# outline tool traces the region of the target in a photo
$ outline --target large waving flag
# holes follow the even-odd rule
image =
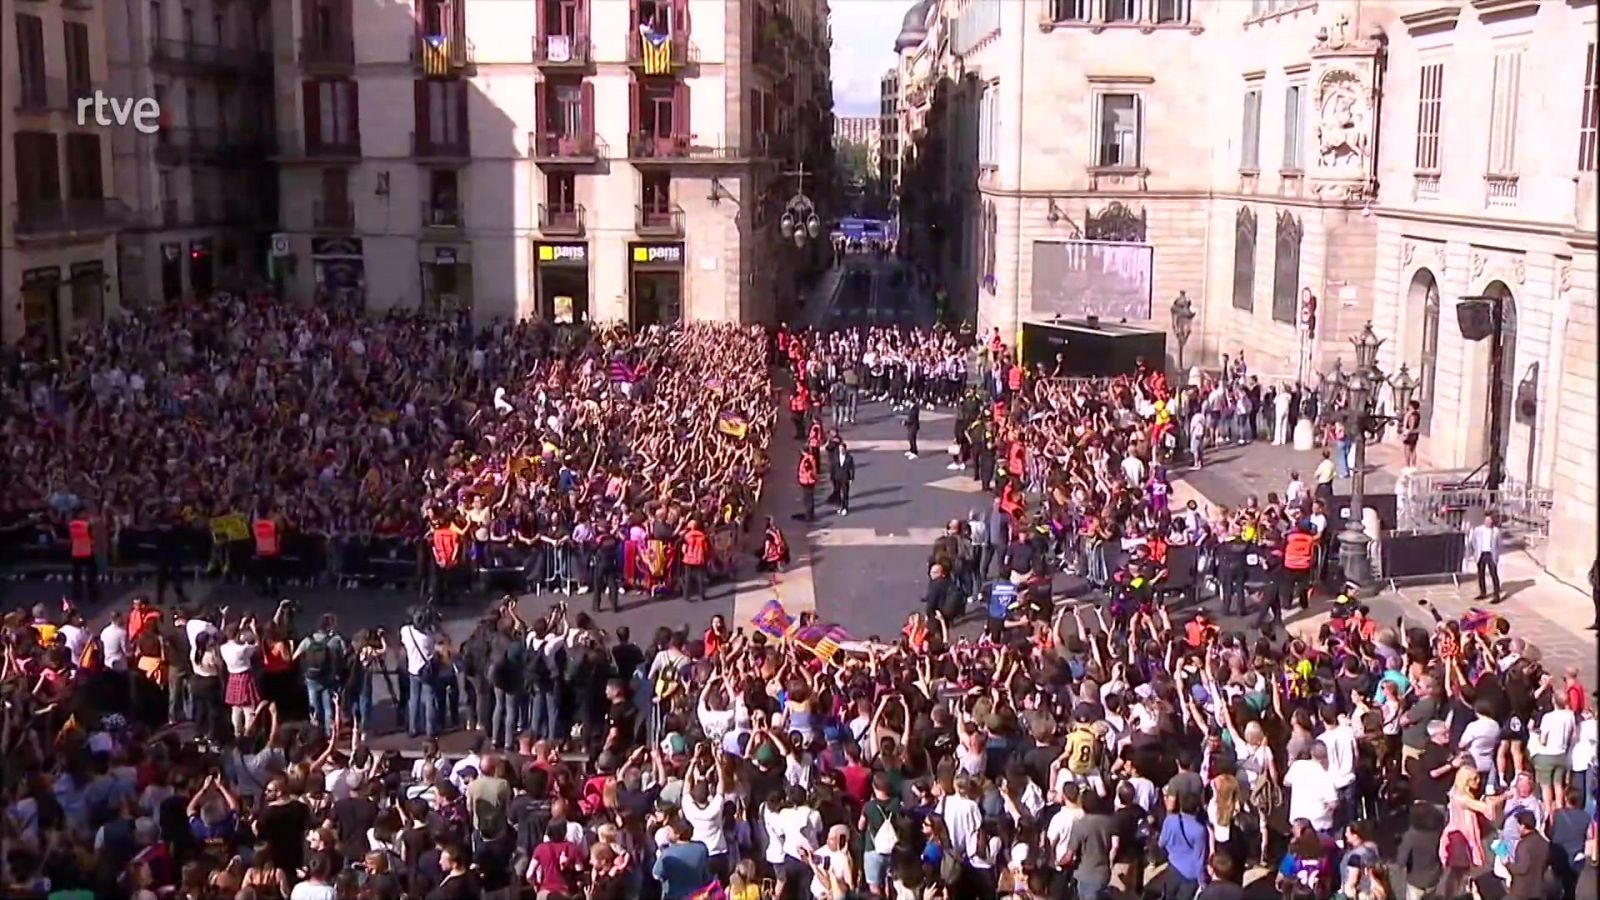
[[[748,421],[742,416],[729,410],[719,413],[716,422],[717,430],[725,435],[742,440],[748,434]]]
[[[795,635],[796,640],[819,658],[830,663],[840,650],[840,645],[852,641],[851,637],[843,627],[837,625],[824,623],[817,623],[799,628]]]
[[[641,28],[640,36],[641,46],[641,58],[645,75],[665,75],[671,73],[672,63],[672,44],[670,34],[663,34],[647,28]]]
[[[752,619],[752,624],[760,631],[774,638],[782,638],[794,628],[794,622],[778,599],[768,600]]]

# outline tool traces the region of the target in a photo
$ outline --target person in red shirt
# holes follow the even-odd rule
[[[692,603],[706,600],[706,572],[709,559],[709,540],[698,519],[691,519],[682,536],[682,556],[685,600]]]
[[[584,857],[576,845],[567,840],[567,827],[565,821],[553,820],[546,827],[544,841],[532,850],[527,876],[527,881],[538,896],[562,897],[573,896],[578,893],[578,877],[584,865]]]

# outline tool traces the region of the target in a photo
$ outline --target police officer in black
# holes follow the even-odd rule
[[[596,546],[591,560],[592,610],[599,612],[608,593],[613,611],[620,611],[620,565],[621,542],[615,523],[606,523],[599,530],[596,541]]]
[[[184,533],[180,526],[178,511],[172,504],[164,504],[156,519],[155,553],[156,557],[156,578],[155,599],[156,605],[163,605],[168,584],[172,586],[178,605],[186,603],[181,569],[184,549]]]
[[[986,420],[981,420],[974,425],[976,429],[972,440],[975,468],[975,477],[985,492],[992,491],[996,472],[997,457],[992,423]]]
[[[1228,615],[1236,612],[1241,615],[1245,613],[1245,591],[1248,572],[1247,558],[1252,552],[1252,544],[1244,539],[1237,529],[1230,529],[1227,537],[1216,545],[1214,554],[1216,575],[1222,600],[1222,615]]]

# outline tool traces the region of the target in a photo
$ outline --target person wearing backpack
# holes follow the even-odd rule
[[[336,711],[336,698],[345,681],[349,645],[337,631],[336,617],[329,613],[321,616],[317,629],[300,641],[293,654],[293,658],[300,662],[305,681],[311,720],[331,736],[337,726]]]
[[[529,708],[529,729],[536,739],[562,740],[564,736],[560,727],[560,705],[564,658],[564,636],[551,633],[549,622],[541,621],[535,624],[527,643],[524,681],[527,689]]]
[[[514,751],[527,701],[525,662],[527,658],[526,647],[512,622],[504,622],[491,639],[489,676],[493,692],[494,709],[489,725],[490,741],[507,752]]]
[[[863,838],[863,867],[868,889],[875,895],[881,895],[887,886],[895,851],[900,844],[904,821],[899,798],[893,795],[888,777],[884,772],[877,772],[872,775],[872,797],[863,807],[857,826]]]

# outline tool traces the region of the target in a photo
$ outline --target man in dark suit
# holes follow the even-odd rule
[[[1506,862],[1506,868],[1511,876],[1505,897],[1509,900],[1543,900],[1547,895],[1546,875],[1550,849],[1549,841],[1537,831],[1537,819],[1532,811],[1524,809],[1513,814],[1511,828],[1520,832],[1511,856]]]
[[[851,485],[855,476],[855,463],[853,455],[843,438],[836,438],[829,448],[828,465],[834,498],[841,516],[848,514],[849,509]]]
[[[908,406],[903,420],[908,443],[908,449],[905,454],[907,459],[918,459],[918,435],[920,428],[920,401],[913,396],[908,402]]]

